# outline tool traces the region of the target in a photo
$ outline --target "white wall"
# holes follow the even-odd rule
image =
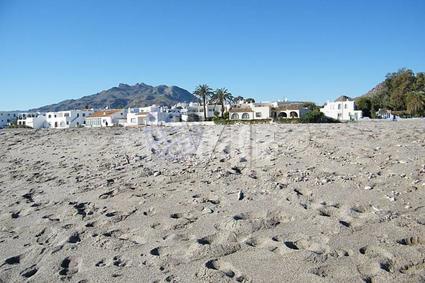
[[[46,117],[42,115],[40,115],[36,117],[30,117],[25,119],[26,125],[27,126],[36,129],[44,128],[48,127],[48,125],[46,121]]]
[[[325,116],[335,119],[343,121],[356,120],[358,120],[362,118],[362,111],[358,110],[355,110],[355,105],[354,101],[346,101],[342,102],[328,102],[324,107],[319,110],[324,113]]]
[[[254,111],[253,119],[270,119],[271,117],[271,107],[269,106],[262,106],[260,107],[254,106],[250,108]]]
[[[113,113],[108,116],[100,117],[89,117],[89,119],[93,121],[94,119],[99,120],[99,124],[97,125],[92,125],[88,123],[87,122],[88,119],[86,119],[86,126],[89,127],[109,127],[118,125],[121,120],[126,119],[127,115],[127,110],[123,110]]]
[[[46,120],[50,128],[67,128],[74,127],[83,126],[87,117],[91,115],[94,112],[91,110],[72,110],[68,111],[48,112],[46,114]]]

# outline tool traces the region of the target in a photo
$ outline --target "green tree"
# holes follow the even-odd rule
[[[213,93],[212,90],[207,84],[202,84],[204,85],[199,85],[195,90],[193,94],[199,98],[202,102],[204,111],[204,121],[208,120],[207,119],[207,100],[211,97]]]
[[[406,103],[405,99],[407,93],[414,90],[416,78],[412,70],[407,69],[403,68],[398,71],[399,72],[388,74],[386,79],[385,84],[388,90],[389,94],[390,105],[393,110],[402,111],[406,109]]]
[[[326,117],[323,112],[319,112],[321,111],[317,109],[307,113],[300,118],[300,122],[303,123],[338,123],[339,121],[329,117]]]
[[[368,97],[359,97],[361,98],[357,99],[356,104],[358,109],[361,110],[364,117],[371,117],[372,107],[372,102],[370,98]]]
[[[311,111],[319,110],[321,108],[319,107],[313,102],[305,102],[304,104],[303,102],[303,107],[305,107],[309,109]]]
[[[239,101],[244,101],[244,98],[241,96],[238,96],[234,97],[234,103],[241,102]]]
[[[425,73],[421,72],[422,73],[417,73],[416,76],[415,87],[415,91],[421,91],[425,92]]]
[[[406,105],[408,113],[414,116],[423,116],[425,113],[425,93],[423,92],[411,92],[406,95]]]
[[[244,102],[249,103],[255,103],[255,99],[251,98],[248,98],[244,100],[246,101]]]
[[[225,108],[225,104],[226,102],[230,103],[233,102],[234,99],[231,93],[225,88],[220,88],[215,91],[212,97],[212,101],[221,105],[221,117],[223,117]]]

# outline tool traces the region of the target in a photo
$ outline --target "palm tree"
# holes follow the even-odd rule
[[[216,103],[220,104],[221,106],[221,117],[225,116],[224,115],[225,105],[226,102],[230,103],[233,102],[234,99],[231,93],[225,88],[220,88],[215,91],[212,97],[212,100]]]
[[[212,90],[208,85],[204,84],[203,85],[199,85],[195,90],[193,94],[202,100],[203,104],[204,112],[204,121],[208,120],[207,119],[207,109],[206,105],[207,99],[209,99],[212,95],[213,94]]]

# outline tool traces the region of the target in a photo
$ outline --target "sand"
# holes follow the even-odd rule
[[[425,120],[394,122],[368,122],[310,125],[200,126],[49,130],[1,130],[0,137],[0,281],[7,282],[119,282],[388,282],[416,282],[425,280]]]

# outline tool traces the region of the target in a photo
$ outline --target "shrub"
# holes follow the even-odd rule
[[[335,119],[325,116],[323,112],[317,111],[312,111],[310,112],[309,112],[304,115],[299,119],[301,123],[339,123],[339,121]]]
[[[300,123],[300,119],[296,118],[297,119],[285,118],[280,118],[276,120],[277,123],[284,124],[295,124]]]

